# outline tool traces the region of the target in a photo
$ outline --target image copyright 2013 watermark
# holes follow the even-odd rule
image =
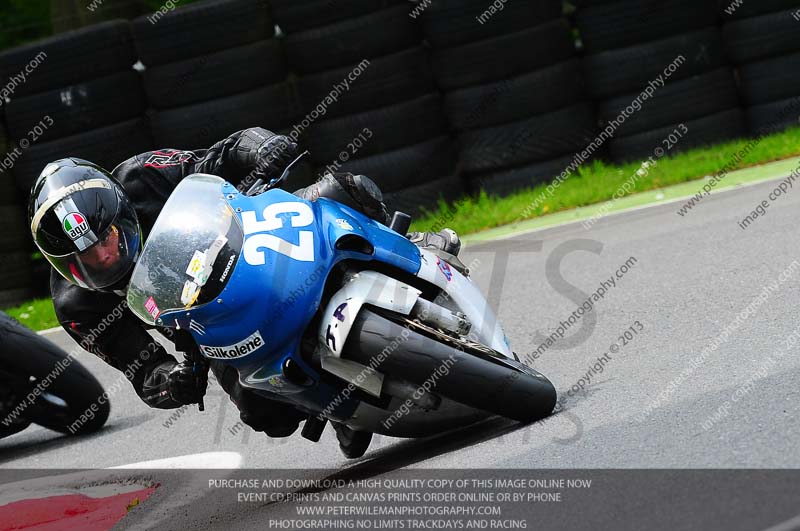
[[[40,51],[37,55],[32,58],[17,74],[10,76],[7,82],[0,89],[0,106],[4,105],[7,99],[11,98],[16,91],[18,87],[24,84],[28,80],[28,76],[34,72],[48,57],[45,51]]]
[[[273,149],[267,157],[259,161],[254,169],[237,184],[236,188],[241,192],[247,191],[257,180],[267,166],[273,163],[289,148],[290,142],[297,143],[303,133],[315,122],[326,115],[329,108],[337,102],[341,96],[350,90],[352,84],[368,69],[371,64],[369,60],[365,59],[360,62],[339,82],[333,85],[329,93],[300,121],[294,125],[284,140]]]
[[[36,142],[37,142],[48,128],[54,125],[54,121],[49,115],[45,115],[42,120],[30,129],[23,137],[19,139],[16,146],[5,154],[0,161],[0,172],[4,171],[11,170],[22,155],[25,150],[29,148]]]
[[[542,207],[547,199],[552,197],[563,183],[576,172],[587,161],[610,140],[614,138],[617,131],[627,120],[642,109],[647,100],[655,96],[657,90],[665,86],[667,80],[673,76],[686,61],[684,55],[678,55],[659,75],[650,81],[647,85],[631,102],[628,106],[620,110],[618,116],[608,122],[599,135],[580,152],[575,154],[573,161],[537,196],[535,200],[524,208],[515,222],[523,221],[532,215],[538,208]]]
[[[747,230],[756,220],[765,216],[769,208],[777,201],[788,194],[793,188],[795,182],[800,176],[800,165],[794,169],[790,175],[784,179],[769,192],[766,199],[764,199],[755,206],[750,213],[736,224],[743,230]]]

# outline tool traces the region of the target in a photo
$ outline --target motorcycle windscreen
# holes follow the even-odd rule
[[[175,311],[199,307],[215,299],[222,291],[232,275],[242,248],[243,234],[236,215],[221,193],[225,181],[215,176],[197,174],[185,178],[171,195],[158,218],[134,270],[128,290],[127,300],[130,310],[147,324],[167,326],[158,319],[163,315]]]

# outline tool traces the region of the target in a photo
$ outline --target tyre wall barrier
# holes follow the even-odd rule
[[[722,28],[726,50],[729,58],[738,71],[740,92],[745,110],[748,133],[754,135],[777,131],[800,125],[800,39],[800,5],[794,0],[766,0],[742,9],[731,17],[727,17]]]
[[[0,221],[5,229],[0,236],[0,264],[3,270],[3,274],[0,278],[0,306],[12,305],[30,297],[32,280],[30,264],[31,260],[30,243],[25,226],[25,215],[15,182],[10,172],[1,172],[0,177]],[[5,156],[7,135],[4,124],[0,120],[0,156]]]
[[[459,167],[469,190],[473,192],[483,189],[490,193],[503,194],[541,182],[551,177],[554,163],[583,148],[590,142],[595,130],[593,109],[585,94],[585,85],[569,23],[562,16],[562,4],[559,0],[507,3],[501,12],[486,11],[488,3],[478,0],[447,0],[435,3],[425,12],[423,25],[431,47],[435,76],[444,95],[446,112],[459,146]]]

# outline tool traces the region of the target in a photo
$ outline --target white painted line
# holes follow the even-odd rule
[[[52,334],[64,331],[64,330],[61,326],[57,326],[49,329],[43,330],[38,332],[39,335],[43,335],[43,336]]]
[[[148,461],[111,467],[108,469],[219,469],[231,469],[240,468],[243,461],[242,455],[236,452],[208,452]]]
[[[468,239],[470,235],[465,235],[464,249],[493,241],[500,241],[518,236],[531,234],[582,222],[591,217],[591,214],[587,212],[587,215],[575,219],[567,220],[549,225],[528,229],[523,228],[516,231],[509,229],[509,231],[484,240],[479,239],[470,242]],[[684,202],[696,195],[696,194],[689,195],[668,199],[615,211],[610,212],[604,215],[602,219],[670,204],[673,203]],[[762,180],[737,184],[711,191],[709,197],[715,196],[775,181],[783,180],[787,177],[786,176],[772,177]],[[490,230],[500,230],[505,226],[501,226]],[[598,203],[596,207],[603,203]],[[474,233],[478,235],[481,233]]]
[[[776,525],[763,531],[795,531],[800,528],[800,516],[797,516],[780,524]]]

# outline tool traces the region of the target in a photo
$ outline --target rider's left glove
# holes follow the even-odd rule
[[[175,365],[170,371],[168,375],[168,389],[170,398],[176,402],[185,405],[190,404],[201,403],[202,400],[206,393],[208,381],[208,368],[188,361],[184,361]]]
[[[298,157],[298,145],[288,137],[281,135],[275,135],[266,140],[258,147],[255,164],[255,173],[256,177],[263,179],[265,183],[269,183],[272,179],[276,179],[280,177],[288,165]]]

